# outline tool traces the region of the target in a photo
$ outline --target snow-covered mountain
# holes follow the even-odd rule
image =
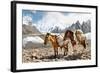
[[[83,22],[81,28],[82,26],[82,30],[84,33],[91,32],[91,21],[89,20],[85,22]]]
[[[41,34],[41,31],[43,34],[43,32],[47,33],[45,32],[55,33],[59,33],[67,31],[65,30],[70,30],[74,31],[78,29],[80,29],[85,33],[91,32],[91,21],[90,20],[84,21],[82,22],[84,23],[80,23],[80,22],[78,19],[75,23],[71,24],[69,25],[71,26],[67,26],[67,24],[62,23],[64,24],[59,23],[57,24],[53,18],[52,22],[49,22],[51,23],[44,21],[47,23],[42,22],[44,23],[41,22],[39,25],[39,23],[37,24],[27,25],[23,24],[23,34],[30,34],[28,33],[37,34]]]
[[[85,21],[84,20],[82,24],[81,25],[80,21],[76,21],[78,22],[74,23],[69,27],[64,30],[66,31],[68,29],[74,31],[78,29],[81,29],[84,33],[88,33],[91,32],[91,21],[89,20]]]
[[[79,23],[81,22],[77,20],[75,23],[71,24],[70,23],[68,27],[68,24],[60,23],[56,24],[58,23],[55,23],[55,21],[50,23],[46,22],[47,23],[42,24],[42,21],[41,24],[37,25],[36,24],[37,29],[41,32],[46,32],[59,33],[64,32],[69,29],[70,30],[74,31],[78,29],[80,29],[85,33],[91,32],[91,21],[90,20],[84,21],[82,22],[84,23]],[[58,20],[58,22],[59,22],[59,21]]]
[[[23,16],[23,24],[29,25],[33,25],[34,28],[34,26],[41,32],[52,32],[57,33],[55,32],[60,32],[65,29],[69,27],[71,28],[69,29],[75,29],[75,30],[79,28],[83,30],[85,32],[87,32],[88,29],[87,24],[89,24],[85,22],[90,19],[91,19],[91,15],[89,14],[85,14],[81,13],[83,14],[79,13],[81,14],[77,13],[63,12],[56,12],[50,11],[52,12],[46,11],[47,12],[43,11],[41,11],[43,12],[39,11],[41,13],[37,14],[36,12],[38,12],[37,10],[35,13],[31,12],[34,14],[31,14]],[[84,30],[86,27],[87,30],[86,31]],[[85,23],[83,23],[84,20]],[[81,26],[82,25],[84,26]]]
[[[65,29],[68,29],[73,31],[77,29],[82,29],[81,25],[79,21],[76,21],[76,23],[74,23],[69,27]]]
[[[53,12],[49,12],[51,13],[47,12],[47,14],[39,21],[38,21],[37,25],[38,24],[36,27],[40,30],[38,31],[46,32],[50,32],[54,30],[55,28],[62,29],[60,30],[66,29],[64,28],[70,25],[66,25],[66,18],[64,16],[63,17],[61,13]]]

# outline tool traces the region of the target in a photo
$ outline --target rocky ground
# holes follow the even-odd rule
[[[22,61],[23,63],[27,63],[32,62],[32,63],[41,62],[47,62],[60,61],[64,61],[79,60],[87,60],[91,59],[91,49],[90,44],[88,44],[86,49],[85,49],[80,45],[75,45],[77,46],[73,49],[72,47],[69,47],[69,50],[67,55],[65,57],[63,54],[64,51],[59,48],[58,52],[59,50],[59,54],[55,59],[53,49],[52,47],[46,47],[38,48],[28,49],[30,48],[27,49],[23,48],[22,53]]]

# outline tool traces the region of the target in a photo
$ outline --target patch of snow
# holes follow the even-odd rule
[[[91,39],[91,33],[87,33],[85,34],[87,39]]]
[[[42,40],[39,36],[36,36],[32,37],[27,37],[23,39],[23,46],[25,46],[28,42],[37,43],[43,43],[44,42],[43,39]]]

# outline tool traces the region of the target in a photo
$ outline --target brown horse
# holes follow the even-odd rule
[[[60,46],[57,40],[57,36],[56,35],[52,35],[49,33],[47,33],[44,40],[44,44],[46,45],[48,40],[49,41],[50,41],[54,49],[54,53],[55,57],[58,55],[58,47],[60,47]]]
[[[65,33],[63,40],[64,41],[68,39],[70,39],[73,47],[74,46],[76,45],[76,41],[74,39],[74,34],[71,30],[67,30]]]

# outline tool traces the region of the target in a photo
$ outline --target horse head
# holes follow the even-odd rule
[[[65,41],[67,38],[71,38],[69,39],[72,40],[74,39],[74,34],[71,30],[67,30],[65,33],[63,40]]]
[[[46,45],[48,40],[48,36],[49,38],[50,33],[47,33],[44,40],[44,44]]]
[[[63,40],[63,41],[67,41],[65,40],[70,39],[73,46],[76,45],[76,41],[74,39],[74,32],[70,30],[67,30],[65,33]]]

